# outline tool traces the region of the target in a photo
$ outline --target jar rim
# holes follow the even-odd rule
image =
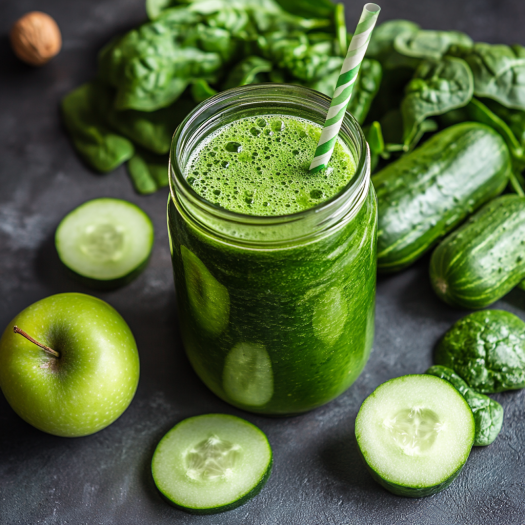
[[[265,227],[297,222],[313,215],[323,214],[360,195],[370,184],[370,172],[366,168],[368,156],[368,146],[362,130],[355,118],[347,110],[343,120],[343,125],[340,132],[351,138],[356,137],[358,144],[358,151],[355,176],[335,195],[307,209],[288,214],[262,216],[231,211],[210,202],[196,192],[183,175],[184,170],[180,163],[181,145],[186,134],[191,134],[191,129],[206,111],[215,116],[218,112],[213,112],[214,107],[227,107],[228,100],[236,99],[242,104],[243,100],[248,101],[250,97],[280,95],[289,99],[291,95],[315,103],[324,113],[323,120],[330,106],[331,98],[310,88],[293,84],[269,83],[260,83],[233,88],[219,93],[203,101],[191,111],[175,130],[170,148],[169,179],[171,198],[176,202],[178,197],[189,200],[192,204],[216,219],[236,223]],[[284,104],[282,110],[287,110]]]

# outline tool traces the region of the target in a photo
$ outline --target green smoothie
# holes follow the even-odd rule
[[[184,175],[194,190],[208,201],[234,212],[262,216],[286,215],[308,209],[336,195],[350,182],[356,171],[355,162],[350,152],[340,139],[337,143],[327,169],[311,175],[308,171],[321,133],[322,127],[303,119],[278,115],[266,115],[241,119],[219,129],[199,145],[191,155]]]
[[[242,238],[225,242],[189,219],[175,192],[170,199],[168,210],[170,238],[182,336],[187,354],[196,372],[210,389],[229,403],[249,411],[275,415],[297,414],[324,404],[340,394],[355,381],[367,361],[373,340],[377,219],[375,196],[371,184],[355,213],[347,215],[321,235],[314,235],[277,246],[246,244]],[[193,190],[207,201],[232,212],[257,217],[276,217],[308,210],[316,214],[316,206],[347,190],[356,177],[356,160],[347,145],[340,139],[327,169],[311,175],[308,170],[321,130],[319,125],[296,116],[262,114],[242,118],[220,127],[195,145],[181,173]],[[264,238],[266,226],[254,225]]]

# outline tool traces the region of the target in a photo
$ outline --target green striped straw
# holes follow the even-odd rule
[[[353,91],[353,87],[358,74],[380,11],[380,7],[373,3],[367,3],[364,7],[358,24],[352,39],[337,82],[336,87],[322,132],[316,149],[314,158],[309,169],[312,174],[326,167],[332,155],[342,122]]]

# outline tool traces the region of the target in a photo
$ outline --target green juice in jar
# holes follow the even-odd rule
[[[315,222],[315,214],[323,214],[323,205],[334,208],[324,221],[345,207],[336,204],[357,181],[356,154],[339,138],[327,169],[314,174],[308,171],[321,131],[319,124],[296,115],[260,114],[234,120],[218,128],[196,144],[187,157],[180,175],[187,183],[193,204],[175,191],[168,204],[169,228],[181,328],[185,349],[195,370],[208,387],[223,399],[236,406],[250,411],[273,415],[297,414],[324,404],[343,392],[355,381],[368,359],[373,338],[375,284],[376,202],[371,184],[366,187],[359,208],[347,213],[325,230]],[[198,210],[200,199],[226,215],[216,220]],[[296,224],[306,220],[298,237]],[[309,231],[309,219],[315,227]]]
[[[322,128],[306,120],[282,115],[266,115],[241,119],[221,128],[196,148],[189,160],[185,174],[186,179],[196,192],[208,201],[233,212],[259,216],[287,215],[309,209],[339,193],[352,179],[356,171],[355,162],[351,154],[341,141],[337,143],[327,169],[313,174],[308,172]]]

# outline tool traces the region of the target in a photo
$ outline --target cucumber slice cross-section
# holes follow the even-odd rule
[[[69,213],[58,226],[55,237],[55,244],[60,259],[69,270],[87,285],[99,288],[114,288],[128,283],[144,269],[150,256],[154,240],[154,230],[151,220],[138,206],[123,200],[111,198],[100,198],[86,202]]]
[[[377,388],[363,403],[357,416],[355,429],[358,446],[366,465],[375,480],[388,490],[398,495],[414,497],[428,496],[446,488],[459,473],[467,460],[475,438],[475,422],[471,409],[461,394],[447,381],[433,376],[423,375],[407,375],[388,381]]]
[[[155,484],[162,495],[173,505],[188,512],[198,514],[210,514],[230,510],[243,504],[259,493],[270,476],[272,464],[272,451],[266,435],[254,425],[236,416],[220,414],[209,414],[187,418],[179,423],[168,432],[159,443],[154,453],[152,461],[152,472]]]

